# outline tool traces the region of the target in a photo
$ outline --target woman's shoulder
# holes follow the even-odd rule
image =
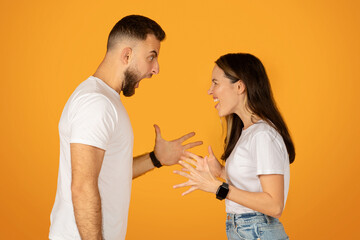
[[[268,137],[271,139],[275,139],[282,140],[282,138],[281,136],[274,127],[273,127],[267,122],[263,120],[259,120],[259,121],[253,124],[249,132],[249,138],[255,139],[257,138]]]
[[[251,126],[248,128],[250,129],[252,134],[264,133],[275,134],[277,132],[269,123],[264,120],[259,120]]]

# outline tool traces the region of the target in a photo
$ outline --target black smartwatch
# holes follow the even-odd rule
[[[229,191],[229,185],[227,183],[223,182],[222,185],[221,184],[217,190],[216,194],[216,198],[220,200],[221,200],[225,199]]]

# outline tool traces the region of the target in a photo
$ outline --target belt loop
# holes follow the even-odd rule
[[[269,216],[265,214],[264,215],[266,219],[268,225],[269,224],[271,223],[271,220]]]

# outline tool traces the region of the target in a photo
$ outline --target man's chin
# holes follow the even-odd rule
[[[152,78],[153,74],[148,74],[150,75],[144,75],[139,81],[139,82],[143,79],[145,79]]]
[[[127,92],[129,91],[125,92],[123,90],[123,95],[126,97],[130,97],[134,95],[135,93],[135,87],[131,92]]]

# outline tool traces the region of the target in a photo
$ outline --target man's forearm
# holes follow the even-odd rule
[[[151,160],[149,153],[147,153],[133,158],[133,179],[155,168]]]
[[[102,219],[101,204],[101,200],[98,188],[96,183],[92,186],[86,186],[85,184],[80,187],[72,187],[72,198],[76,223],[82,240],[102,240]]]

